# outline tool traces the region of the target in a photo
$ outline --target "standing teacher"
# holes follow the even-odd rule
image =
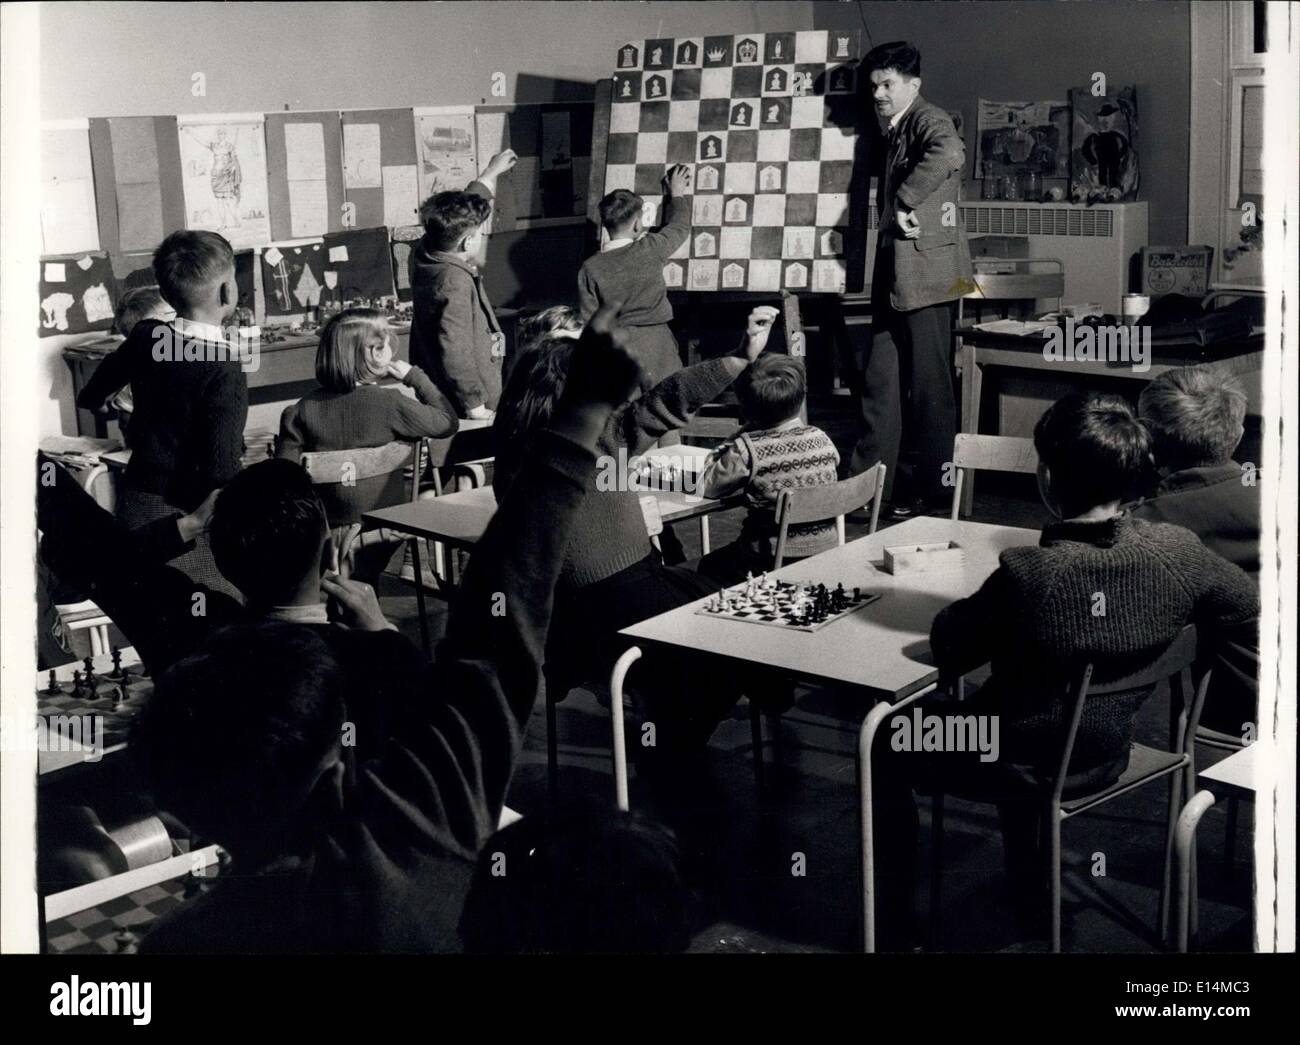
[[[883,165],[877,193],[879,229],[872,281],[872,337],[865,353],[862,380],[862,411],[865,430],[853,452],[851,470],[858,474],[882,460],[888,468],[885,498],[890,516],[901,518],[939,508],[952,492],[943,485],[944,466],[951,458],[956,426],[952,355],[952,304],[968,288],[972,270],[957,203],[965,157],[964,146],[948,113],[920,97],[921,54],[908,43],[894,41],[870,50],[863,63],[882,136]],[[910,481],[895,484],[905,410],[916,463]]]

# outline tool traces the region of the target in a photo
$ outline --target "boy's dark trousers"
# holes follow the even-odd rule
[[[947,302],[910,311],[899,311],[890,304],[890,288],[893,282],[893,244],[877,249],[872,284],[872,334],[863,354],[861,377],[861,405],[864,430],[852,453],[850,472],[857,475],[881,461],[887,465],[885,499],[892,501],[905,418],[916,461],[910,494],[936,503],[951,494],[942,482],[944,463],[950,462],[956,430],[956,408],[952,361],[952,304]]]

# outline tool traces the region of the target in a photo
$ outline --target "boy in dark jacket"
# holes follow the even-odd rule
[[[459,949],[456,927],[479,847],[497,825],[525,723],[535,700],[552,597],[571,523],[595,467],[594,449],[613,412],[637,386],[637,367],[598,319],[586,334],[563,402],[477,547],[437,657],[382,747],[363,758],[351,735],[344,679],[316,635],[292,624],[264,624],[220,636],[210,647],[161,676],[132,746],[161,805],[231,852],[235,874],[145,938],[145,950],[165,952],[441,951]],[[344,586],[337,595],[355,629],[376,630],[388,627],[372,598]]]
[[[629,349],[643,367],[643,391],[647,391],[682,367],[677,341],[668,326],[674,315],[668,299],[662,270],[669,257],[685,243],[690,231],[689,170],[683,165],[673,166],[665,178],[665,221],[659,230],[643,231],[643,202],[640,196],[626,189],[615,190],[602,199],[599,206],[602,224],[610,238],[599,253],[585,261],[578,275],[579,305],[582,318],[587,319],[601,306],[617,307],[619,324],[627,333]]]
[[[484,288],[482,277],[473,259],[480,249],[484,225],[488,221],[499,175],[508,172],[518,160],[513,150],[506,150],[492,157],[479,179],[462,192],[440,192],[423,202],[419,212],[426,232],[409,257],[413,307],[410,352],[411,362],[428,373],[454,406],[459,417],[467,419],[490,419],[501,391],[501,365],[505,354],[505,339]]]

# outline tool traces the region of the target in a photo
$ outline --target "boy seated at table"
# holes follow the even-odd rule
[[[1260,561],[1260,494],[1255,467],[1232,460],[1244,432],[1247,397],[1237,383],[1198,366],[1165,372],[1145,387],[1139,399],[1139,415],[1152,435],[1154,458],[1160,481],[1151,495],[1132,509],[1133,518],[1178,524],[1197,534],[1208,548],[1243,569],[1257,584]],[[1256,720],[1259,658],[1257,621],[1251,621],[1224,643],[1214,656],[1212,680],[1202,718],[1203,725],[1238,737]]]
[[[1114,394],[1074,393],[1052,405],[1035,427],[1040,493],[1057,520],[1043,529],[1039,544],[1002,551],[998,567],[976,593],[941,610],[932,623],[930,641],[935,663],[947,677],[957,677],[991,661],[992,678],[960,706],[940,700],[928,702],[928,712],[997,717],[1000,748],[991,762],[980,752],[908,753],[881,742],[875,768],[878,853],[885,869],[882,911],[897,933],[907,933],[918,821],[911,788],[939,782],[948,793],[998,803],[1013,898],[1025,904],[1024,915],[1040,916],[1043,876],[1034,835],[1042,807],[1039,786],[1057,771],[1069,718],[1069,688],[1089,663],[1096,683],[1127,676],[1157,658],[1189,623],[1197,625],[1202,643],[1209,646],[1258,613],[1258,592],[1244,572],[1209,550],[1184,527],[1133,519],[1122,507],[1141,483],[1150,457],[1150,437],[1127,402]],[[1114,782],[1127,766],[1136,713],[1152,691],[1141,690],[1087,699],[1064,789],[1066,797],[1094,792]]]
[[[404,711],[380,747],[352,729],[346,678],[318,634],[299,625],[271,621],[227,631],[159,677],[131,748],[159,805],[231,853],[235,873],[145,937],[144,951],[237,953],[446,951],[459,949],[457,926],[479,848],[497,825],[526,722],[537,695],[552,598],[574,519],[596,470],[595,447],[613,412],[637,387],[637,366],[599,316],[580,342],[563,399],[527,455],[472,558],[433,666],[415,681]],[[371,605],[344,590],[339,598],[359,628],[382,629],[388,625]]]
[[[780,493],[836,482],[839,454],[828,435],[802,418],[806,392],[805,370],[801,361],[782,354],[768,353],[760,356],[735,385],[744,424],[740,433],[711,454],[700,476],[700,492],[705,498],[722,499],[743,491],[749,508],[739,538],[729,545],[703,556],[698,571],[726,586],[773,568],[777,536],[775,512]],[[789,563],[837,546],[837,534],[834,519],[788,526],[784,562]]]

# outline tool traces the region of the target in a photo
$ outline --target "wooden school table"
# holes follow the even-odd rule
[[[472,549],[481,538],[497,508],[495,492],[491,487],[482,487],[366,512],[361,516],[364,527],[383,527],[413,538],[423,538],[466,551]],[[709,499],[679,491],[646,489],[645,494],[654,497],[660,518],[665,525],[691,519],[699,519],[703,552],[710,551],[708,515],[742,503],[742,495],[720,500]],[[685,472],[698,473],[710,451],[705,447],[677,444],[644,455],[652,459],[676,461]],[[421,596],[419,603],[422,633],[428,629]]]
[[[812,633],[697,614],[705,598],[624,629],[621,634],[637,642],[709,652],[738,661],[762,665],[803,680],[860,693],[872,702],[859,735],[859,767],[862,840],[864,950],[874,951],[875,933],[871,747],[880,724],[890,715],[934,690],[940,680],[927,643],[932,620],[941,608],[976,591],[997,566],[998,556],[1004,549],[1038,543],[1039,531],[971,522],[919,517],[776,571],[775,577],[797,583],[821,583],[882,593],[881,599]],[[965,549],[964,563],[953,571],[895,577],[882,571],[885,547],[953,539]],[[621,709],[615,708],[615,751],[622,751]]]
[[[1257,741],[1233,753],[1211,766],[1197,773],[1197,782],[1203,788],[1189,799],[1181,812],[1175,829],[1174,850],[1174,908],[1176,920],[1176,947],[1179,952],[1188,951],[1191,907],[1196,901],[1192,884],[1196,832],[1201,818],[1218,797],[1233,797],[1253,802],[1259,787],[1259,774],[1272,756],[1270,746]]]

